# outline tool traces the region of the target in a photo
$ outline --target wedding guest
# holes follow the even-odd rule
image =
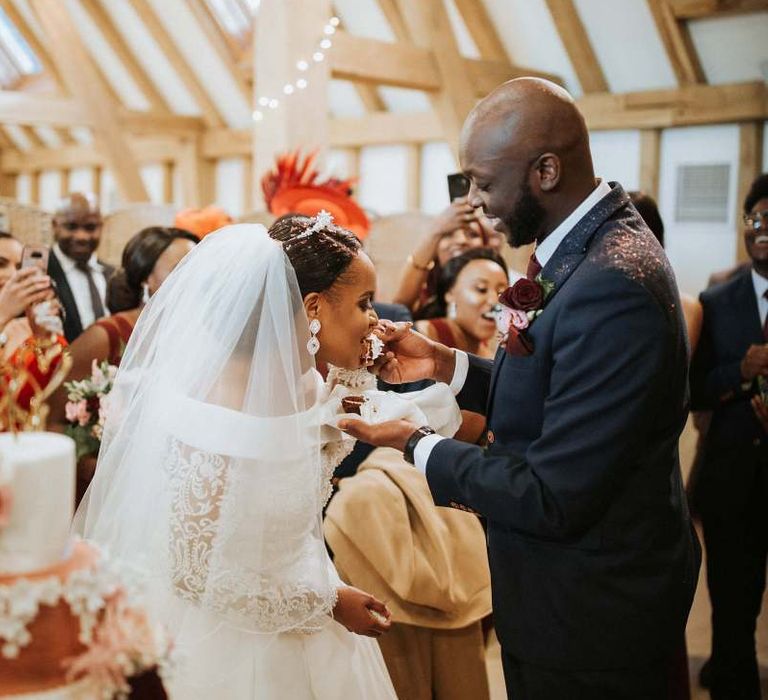
[[[54,282],[58,296],[64,308],[64,324],[65,336],[70,343],[95,321],[106,315],[106,296],[107,282],[114,271],[113,267],[98,259],[96,254],[100,241],[103,222],[96,198],[92,194],[74,193],[60,201],[53,218],[53,229],[55,241],[49,260],[48,272]]]
[[[441,269],[437,281],[434,301],[421,311],[422,320],[417,321],[416,329],[427,336],[448,346],[491,359],[495,355],[497,330],[494,312],[500,295],[508,286],[508,273],[505,261],[495,252],[488,247],[469,250],[447,262]]]
[[[765,588],[768,545],[768,439],[750,403],[758,376],[768,376],[768,192],[768,173],[756,178],[744,202],[744,240],[752,267],[701,294],[704,316],[700,343],[693,360],[691,377],[692,409],[713,410],[711,424],[704,440],[703,458],[693,497],[701,517],[707,554],[707,581],[712,607],[712,648],[709,670],[710,693],[714,700],[729,698],[760,699],[760,683],[755,646],[755,628]]]
[[[664,231],[664,224],[655,199],[646,193],[639,191],[634,191],[629,193],[632,202],[652,232],[663,247],[665,246]],[[701,304],[696,298],[681,292],[680,299],[688,333],[691,354],[694,353],[700,336],[703,314]]]
[[[62,348],[66,346],[66,341],[63,337],[59,303],[51,286],[51,279],[34,266],[19,271],[24,246],[8,232],[0,232],[0,355],[5,366],[24,370],[30,373],[32,381],[41,389],[45,388],[59,367],[60,357],[56,357],[48,366],[35,350],[40,340],[51,340]],[[33,383],[27,380],[16,395],[20,407],[27,410],[34,392]],[[3,430],[12,427],[0,420]]]
[[[412,253],[408,256],[398,289],[392,300],[407,307],[417,315],[419,309],[431,300],[434,295],[436,282],[441,268],[452,258],[460,255],[468,249],[484,245],[484,233],[478,222],[477,211],[467,204],[466,198],[458,198],[436,217],[432,226],[423,236]]]
[[[363,585],[379,599],[387,599],[393,622],[388,634],[378,640],[398,697],[410,700],[488,700],[489,694],[481,620],[491,612],[490,581],[483,529],[477,517],[465,512],[435,507],[424,475],[418,473],[395,450],[377,449],[364,461],[356,475],[341,481],[339,492],[329,504],[324,525],[326,538],[334,554],[334,563],[343,579],[355,586]]]
[[[94,360],[99,363],[105,360],[115,366],[119,365],[124,351],[144,305],[159,288],[176,266],[198,241],[197,237],[187,231],[175,228],[151,227],[144,229],[129,240],[123,252],[122,266],[111,278],[107,295],[107,301],[111,316],[99,319],[79,336],[71,345],[72,367],[67,381],[79,380],[90,376]],[[62,385],[51,397],[50,404],[52,425],[56,424],[62,431],[66,421],[65,410],[67,393]],[[92,478],[95,460],[83,460],[78,466],[78,501]]]

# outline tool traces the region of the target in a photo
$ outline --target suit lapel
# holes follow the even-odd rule
[[[542,278],[554,283],[554,289],[547,299],[548,304],[551,300],[586,256],[589,243],[595,233],[605,221],[613,215],[616,211],[630,202],[629,197],[618,183],[613,183],[611,192],[601,199],[574,227],[565,237],[543,269],[541,274]]]
[[[54,251],[51,251],[48,268],[49,274],[56,284],[56,292],[66,312],[65,326],[68,330],[67,335],[68,341],[71,337],[75,337],[82,332],[82,324],[74,295],[69,285],[65,274]]]

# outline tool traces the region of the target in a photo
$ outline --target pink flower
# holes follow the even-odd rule
[[[518,309],[510,309],[511,315],[511,322],[512,326],[519,331],[525,331],[529,326],[530,322],[527,314],[525,311]]]
[[[76,402],[68,402],[65,407],[65,412],[66,418],[69,422],[73,423],[77,422],[81,426],[85,426],[90,420],[91,416],[87,408],[87,401],[84,399]]]

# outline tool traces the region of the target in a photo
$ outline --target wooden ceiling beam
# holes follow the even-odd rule
[[[440,91],[442,84],[435,59],[431,50],[406,42],[392,43],[354,36],[340,30],[334,36],[334,46],[329,55],[332,76],[337,78],[379,85],[389,85],[432,92]],[[506,61],[465,58],[460,59],[470,74],[477,96],[484,96],[500,83],[515,77],[526,75],[544,78],[562,84],[562,78],[553,74],[510,64]]]
[[[148,31],[163,52],[173,68],[201,110],[206,126],[210,128],[217,128],[224,126],[224,119],[221,112],[183,56],[172,38],[162,24],[148,0],[131,0],[133,6]]]
[[[454,0],[456,6],[468,31],[482,58],[493,60],[508,60],[508,55],[494,24],[489,15],[482,0]]]
[[[410,0],[397,0],[397,4],[409,33],[415,44],[431,52],[436,67],[440,85],[439,90],[429,96],[442,125],[443,133],[457,156],[459,138],[463,122],[476,103],[477,94],[465,61],[460,52],[443,0],[421,0],[417,3]]]
[[[585,93],[601,93],[609,91],[609,87],[600,63],[595,53],[583,23],[573,0],[545,0],[559,35],[572,64],[582,88]]]
[[[98,0],[80,0],[80,3],[85,11],[90,17],[117,57],[146,98],[154,110],[170,112],[172,108],[168,100],[160,91],[136,58],[132,50],[127,44],[121,33],[116,27],[107,12]]]
[[[367,112],[387,111],[386,104],[379,93],[376,86],[366,83],[355,82],[354,87]],[[341,20],[337,28],[344,32],[344,24]],[[336,7],[331,7],[337,18],[339,14]]]
[[[81,167],[108,168],[107,158],[94,145],[73,145],[56,148],[40,147],[23,153],[16,150],[4,151],[0,157],[0,170],[5,173],[21,173],[48,170],[70,170]],[[133,157],[140,163],[156,163],[176,160],[186,140],[168,137],[129,137],[129,143]]]
[[[65,5],[58,0],[31,0],[31,5],[41,26],[48,38],[52,56],[58,67],[68,91],[76,98],[91,120],[96,145],[106,156],[122,196],[129,202],[148,201],[149,197],[140,174],[138,165],[128,145],[119,117],[119,106],[112,98],[99,78],[95,64],[83,43],[74,22]]]
[[[768,0],[668,0],[676,18],[683,20],[700,19],[732,14],[738,14],[768,11]]]
[[[658,32],[679,85],[683,86],[688,85],[702,84],[706,82],[706,78],[687,25],[683,20],[676,16],[673,7],[668,0],[647,0]]]
[[[599,130],[622,129],[657,129],[680,126],[736,122],[758,122],[768,119],[768,88],[761,82],[714,86],[692,86],[685,88],[637,93],[597,95],[586,96],[577,101],[591,129]],[[333,148],[353,148],[370,145],[421,143],[445,139],[441,124],[434,112],[418,113],[372,113],[360,118],[335,118],[329,120],[329,141]],[[12,150],[3,156],[2,172],[12,172],[106,164],[106,159],[91,146],[34,149],[24,155]],[[231,157],[249,156],[252,151],[252,133],[250,129],[232,129],[223,128],[204,131],[200,136],[202,156],[210,160]],[[173,160],[174,148],[192,137],[129,136],[131,146],[139,162],[156,162],[162,160]]]

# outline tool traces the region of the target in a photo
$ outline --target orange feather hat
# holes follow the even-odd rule
[[[352,197],[352,179],[342,180],[335,178],[319,181],[319,172],[313,168],[318,152],[314,151],[302,159],[298,150],[277,157],[275,168],[264,175],[261,184],[266,204],[270,212],[278,217],[291,212],[315,217],[321,210],[329,211],[337,225],[351,231],[362,241],[366,238],[370,229],[370,223],[365,213]]]

